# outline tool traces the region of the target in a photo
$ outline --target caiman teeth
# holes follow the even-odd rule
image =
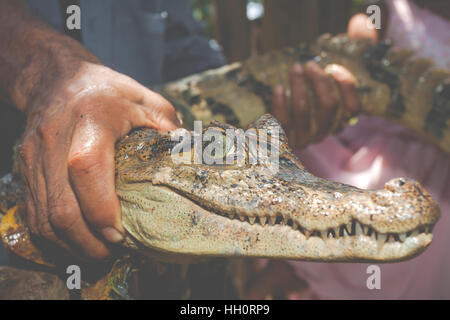
[[[431,233],[433,226],[431,225],[426,225],[420,226],[413,230],[401,233],[379,233],[372,227],[364,225],[354,219],[349,223],[340,225],[340,226],[323,230],[309,230],[303,227],[296,221],[291,218],[277,214],[279,215],[267,216],[249,216],[240,214],[230,213],[229,215],[224,217],[231,219],[238,219],[242,222],[247,222],[253,226],[272,227],[278,226],[286,228],[290,228],[304,235],[306,239],[313,237],[317,237],[323,240],[328,240],[358,236],[368,236],[372,241],[376,241],[380,245],[387,243],[404,242],[411,237],[416,237],[420,234],[425,233]]]
[[[350,234],[348,235],[355,235],[356,229],[356,224],[357,224],[356,220],[352,220],[352,223],[350,225],[350,229],[347,230],[350,230]]]
[[[364,235],[364,230],[361,224],[357,222],[355,228],[355,234],[359,236],[360,235]]]
[[[273,216],[269,218],[270,222],[270,225],[273,225],[271,226],[275,225],[276,221],[276,218],[277,217]]]
[[[400,241],[403,242],[405,241],[407,236],[405,235],[407,234],[403,233],[399,235]]]
[[[378,233],[371,227],[367,227],[367,231],[366,235],[372,238],[373,239],[377,239],[378,237]]]
[[[372,232],[370,236],[371,240],[373,241],[377,241],[377,233],[376,232]]]
[[[388,234],[387,237],[386,242],[388,243],[392,243],[396,240],[395,239],[393,234]]]
[[[267,217],[263,216],[265,217],[260,217],[259,222],[260,220],[261,225],[264,226],[266,225]]]
[[[336,233],[334,229],[332,228],[330,228],[327,233],[327,238],[331,239],[336,237]]]
[[[340,227],[339,232],[339,236],[341,237],[350,236],[352,235],[351,231],[348,231],[352,229],[351,224],[346,224],[348,225],[344,225]]]

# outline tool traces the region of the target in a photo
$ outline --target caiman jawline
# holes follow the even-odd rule
[[[362,236],[366,236],[371,241],[376,241],[379,246],[388,243],[403,243],[410,239],[416,238],[420,235],[432,236],[433,224],[420,225],[413,229],[400,233],[393,232],[385,233],[377,231],[371,226],[366,225],[360,222],[356,218],[351,218],[351,222],[346,224],[342,224],[337,227],[321,230],[317,229],[309,230],[293,220],[292,218],[277,214],[269,217],[256,215],[250,216],[242,214],[238,214],[227,212],[216,211],[212,205],[207,205],[198,202],[195,198],[188,195],[183,195],[211,214],[224,218],[231,222],[247,223],[252,226],[267,228],[277,228],[288,227],[290,231],[295,231],[304,236],[306,240],[315,237],[319,238],[323,240]],[[171,187],[165,186],[174,192],[179,194],[178,190]]]
[[[375,230],[371,227],[363,224],[354,219],[353,218],[351,223],[341,225],[335,228],[330,228],[326,230],[307,230],[290,218],[286,218],[281,215],[274,216],[269,218],[266,217],[238,215],[232,214],[227,215],[216,212],[210,212],[224,218],[242,223],[247,223],[252,226],[256,226],[266,228],[283,228],[288,227],[292,230],[300,233],[308,239],[311,237],[318,237],[323,240],[357,236],[363,235],[369,237],[371,240],[376,241],[380,244],[398,242],[403,243],[409,238],[417,237],[420,234],[432,234],[433,225],[423,225],[409,231],[402,233],[382,233]]]

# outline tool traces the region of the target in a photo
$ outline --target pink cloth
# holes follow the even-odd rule
[[[423,254],[414,259],[404,262],[392,264],[379,264],[381,271],[381,290],[369,290],[366,285],[366,281],[369,276],[366,271],[369,264],[349,264],[339,263],[333,264],[298,262],[289,262],[294,268],[298,276],[309,283],[309,291],[293,295],[292,298],[349,299],[435,299],[450,298],[450,157],[409,130],[381,119],[361,115],[357,124],[347,128],[338,135],[329,137],[322,142],[297,153],[302,162],[308,170],[318,176],[363,188],[381,188],[388,180],[398,177],[408,177],[419,181],[431,194],[441,207],[441,218],[434,230],[435,234],[433,243]],[[441,67],[448,68],[450,60],[449,22],[405,0],[387,1],[390,8],[390,20],[387,35],[398,47],[406,47],[416,49],[417,56],[433,58]]]
[[[440,17],[425,9],[420,8],[411,1],[403,0],[386,1],[390,15],[388,27],[386,33],[386,38],[391,39],[395,48],[408,48],[415,51],[417,57],[429,58],[435,61],[436,66],[448,69],[450,68],[450,23],[445,19]]]

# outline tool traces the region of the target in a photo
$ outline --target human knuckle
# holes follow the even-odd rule
[[[64,231],[66,231],[71,228],[78,219],[80,215],[76,213],[78,212],[74,208],[63,204],[54,204],[51,206],[49,206],[49,215],[48,219],[50,223],[58,229]]]
[[[71,173],[80,173],[84,172],[85,173],[90,171],[100,166],[102,162],[99,153],[93,150],[85,150],[77,152],[71,154],[68,159],[68,167]]]
[[[40,121],[40,122],[36,129],[37,130],[37,134],[42,138],[40,139],[46,140],[50,139],[56,136],[57,127],[55,124],[55,122],[50,119],[45,118]]]

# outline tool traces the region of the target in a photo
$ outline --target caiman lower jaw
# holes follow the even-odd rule
[[[248,233],[252,232],[258,234],[277,234],[282,238],[288,238],[288,241],[297,242],[310,256],[299,257],[295,255],[287,258],[296,260],[327,261],[345,262],[366,261],[391,262],[402,261],[418,255],[431,243],[433,225],[419,226],[413,230],[402,233],[382,233],[375,231],[372,227],[366,226],[354,219],[348,224],[326,230],[307,230],[295,223],[290,219],[284,219],[280,216],[261,221],[259,217],[237,216],[230,217],[216,213],[218,219],[227,219],[230,224],[230,228],[242,228]],[[286,258],[280,254],[280,258]]]
[[[230,229],[243,228],[247,233],[264,234],[278,234],[279,238],[285,238],[285,247],[287,242],[297,243],[299,251],[305,251],[304,255],[299,256],[294,253],[291,257],[287,252],[279,255],[278,258],[301,260],[339,262],[362,262],[366,261],[389,262],[403,261],[419,254],[431,243],[433,237],[432,232],[434,224],[421,225],[411,230],[401,233],[393,232],[385,233],[376,231],[373,227],[364,224],[353,218],[350,223],[323,230],[308,230],[289,218],[279,215],[269,218],[229,214],[229,215],[216,212],[209,213],[217,216],[217,220],[224,219],[230,224]],[[245,255],[252,256],[252,252],[246,252]],[[283,246],[283,242],[280,242],[279,246]]]
[[[342,238],[364,236],[370,238],[370,240],[377,241],[379,245],[398,242],[402,243],[407,242],[409,238],[416,237],[421,234],[431,234],[434,226],[432,224],[420,226],[409,231],[400,233],[396,232],[384,233],[376,231],[370,226],[365,225],[353,218],[352,222],[347,224],[343,224],[335,228],[329,228],[325,230],[321,230],[317,229],[313,230],[308,230],[303,227],[289,218],[284,217],[280,215],[274,216],[269,218],[265,217],[253,216],[252,217],[243,215],[239,216],[232,214],[212,213],[226,218],[257,227],[268,228],[277,228],[288,227],[292,230],[301,233],[307,240],[311,237],[318,237],[324,241]]]
[[[334,235],[330,232],[308,231],[296,229],[287,221],[275,221],[272,226],[270,221],[263,226],[255,221],[251,224],[249,218],[244,217],[244,221],[223,216],[205,209],[187,198],[180,195],[167,188],[144,183],[122,186],[117,190],[121,200],[123,224],[129,235],[126,245],[151,256],[158,255],[158,259],[174,262],[185,262],[186,259],[210,257],[255,257],[326,262],[392,262],[405,260],[422,252],[432,242],[431,226],[425,226],[404,234],[389,234],[376,233],[355,222],[338,228]]]

